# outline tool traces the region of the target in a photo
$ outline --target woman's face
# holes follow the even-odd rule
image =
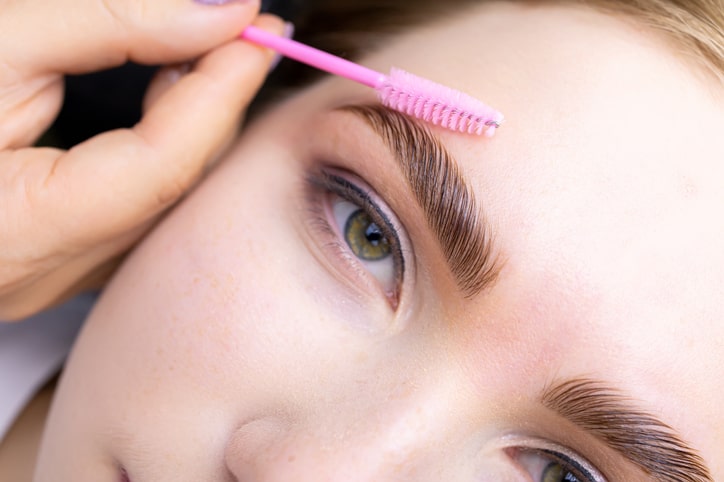
[[[275,108],[249,128],[224,164],[142,244],[114,280],[90,318],[67,367],[45,436],[37,480],[89,481],[513,481],[695,481],[724,480],[724,415],[720,403],[724,398],[724,257],[722,92],[672,51],[665,41],[635,26],[588,10],[521,7],[497,3],[396,39],[363,63],[382,70],[394,65],[469,93],[505,112],[507,121],[492,139],[409,125],[411,121],[377,107],[372,92],[341,78],[329,78]]]

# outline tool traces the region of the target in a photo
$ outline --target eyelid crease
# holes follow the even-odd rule
[[[474,194],[464,179],[451,155],[428,128],[400,113],[376,104],[366,105],[347,105],[337,110],[353,113],[367,122],[393,152],[418,202],[426,215],[428,223],[436,235],[451,271],[466,298],[471,298],[493,284],[500,270],[500,265],[494,253],[491,229],[480,214]]]
[[[557,461],[557,463],[563,464],[565,466],[569,466],[572,471],[584,474],[585,479],[594,482],[606,482],[606,480],[595,467],[589,466],[588,463],[570,456],[567,454],[547,449],[540,449],[539,453],[545,454]]]
[[[609,480],[595,465],[579,452],[559,443],[555,442],[551,439],[543,438],[539,436],[533,436],[513,434],[509,434],[504,439],[506,447],[505,451],[515,459],[519,458],[524,454],[535,454],[552,459],[574,472],[579,472],[585,475],[585,480],[593,482],[608,482]]]
[[[542,397],[544,405],[593,435],[647,473],[659,482],[713,482],[713,478],[703,459],[693,448],[689,447],[671,427],[650,414],[631,406],[632,401],[600,381],[584,378],[578,378],[551,385],[544,390]]]

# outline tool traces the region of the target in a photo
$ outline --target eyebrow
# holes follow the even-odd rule
[[[476,198],[459,170],[457,162],[427,127],[402,114],[379,105],[348,105],[336,110],[353,113],[364,120],[383,140],[392,152],[440,245],[444,256],[458,286],[466,298],[471,298],[490,286],[496,278],[500,267],[494,254],[491,229],[482,215]]]
[[[475,197],[458,168],[457,163],[437,137],[425,126],[402,114],[379,105],[346,105],[336,110],[353,113],[364,120],[384,141],[391,150],[438,239],[447,262],[461,290],[469,298],[489,287],[499,275],[500,263],[494,252],[491,228],[482,215]],[[715,482],[702,457],[692,448],[668,425],[652,415],[636,408],[632,401],[600,381],[580,378],[570,380],[546,387],[541,398],[544,405],[594,436],[659,482]]]
[[[713,478],[702,457],[692,448],[669,426],[652,415],[637,408],[633,401],[600,381],[582,378],[567,381],[547,387],[542,394],[542,400],[545,406],[585,430],[633,463],[658,482],[713,482]]]

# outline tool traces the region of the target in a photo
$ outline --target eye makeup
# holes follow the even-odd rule
[[[342,272],[353,278],[371,281],[384,295],[393,310],[398,307],[405,278],[406,264],[405,253],[411,250],[402,248],[409,243],[400,222],[382,199],[363,181],[351,173],[333,168],[320,168],[312,171],[306,176],[307,208],[310,219],[309,226],[322,248],[340,268]],[[386,281],[379,279],[380,270],[374,268],[373,263],[392,262],[392,280]],[[344,202],[342,210],[335,207]]]
[[[519,450],[517,457],[517,461],[520,465],[525,466],[535,481],[546,482],[606,482],[599,472],[587,463],[581,462],[572,456],[566,455],[564,453],[551,450],[538,450],[530,449],[528,450]]]
[[[513,461],[535,482],[608,482],[605,476],[595,467],[583,457],[570,449],[548,441],[530,439],[522,442],[505,450]]]
[[[432,131],[397,112],[378,106],[351,104],[336,110],[342,113],[350,114],[367,124],[386,146],[408,184],[412,196],[420,206],[430,229],[437,238],[445,260],[463,295],[468,299],[493,286],[501,267],[498,250],[495,246],[493,232],[472,190],[452,154]]]

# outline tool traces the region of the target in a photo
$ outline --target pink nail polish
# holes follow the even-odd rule
[[[285,22],[283,33],[282,35],[288,39],[292,39],[295,31],[295,27],[293,23],[289,22]],[[280,53],[276,53],[270,65],[269,72],[273,71],[277,66],[283,57]]]
[[[194,2],[205,5],[224,5],[234,3],[258,3],[260,0],[194,0]]]

